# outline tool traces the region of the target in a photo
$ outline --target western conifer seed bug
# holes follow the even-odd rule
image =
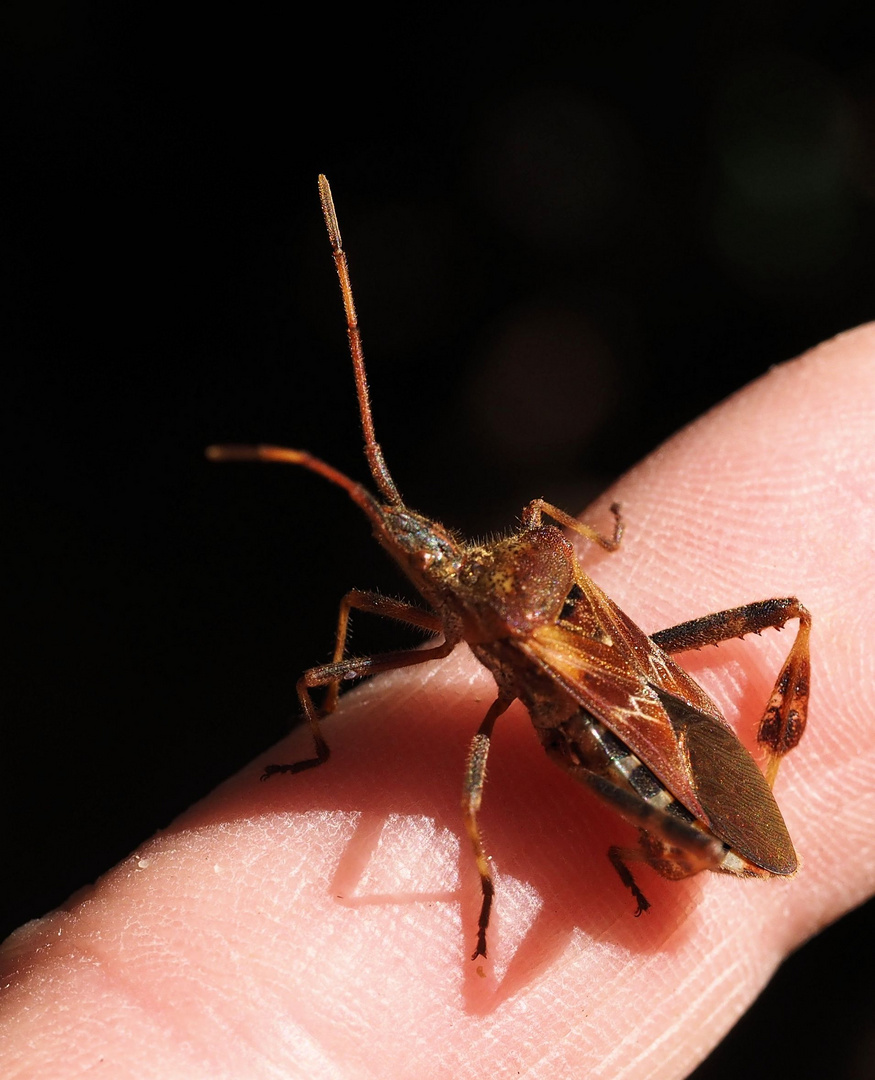
[[[608,537],[539,498],[525,506],[518,531],[484,544],[473,544],[404,504],[375,438],[362,346],[346,260],[328,181],[319,176],[320,199],[342,293],[367,461],[378,496],[307,451],[268,446],[212,446],[206,453],[213,460],[254,460],[301,465],[343,489],[368,517],[376,537],[419,592],[429,609],[368,591],[352,590],[341,600],[333,660],[305,671],[296,689],[314,741],[314,758],[266,767],[262,779],[312,768],[329,760],[320,722],[336,708],[341,681],[443,659],[463,640],[494,676],[498,694],[472,740],[463,784],[462,811],[481,880],[482,898],[474,958],[485,956],[494,885],[478,822],[493,726],[517,698],[525,705],[548,756],[639,829],[638,847],[610,847],[608,857],[636,901],[636,916],[650,907],[629,866],[642,861],[667,879],[681,879],[707,869],[747,877],[789,876],[796,872],[797,857],[772,791],[778,765],[804,734],[808,698],[810,614],[795,597],[768,599],[698,618],[647,636],[584,574],[560,525],[612,552],[619,547],[623,530],[619,507],[613,505],[614,533]],[[698,683],[671,658],[674,654],[783,625],[797,618],[798,631],[760,722],[757,740],[767,759],[765,776]],[[352,610],[380,615],[442,636],[432,647],[354,658],[345,655],[349,618]],[[324,687],[321,705],[310,694]]]

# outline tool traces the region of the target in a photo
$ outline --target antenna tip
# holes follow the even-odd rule
[[[338,253],[342,248],[342,241],[329,182],[324,174],[319,174],[318,181],[320,200],[325,221],[329,235],[329,239],[333,250]]]
[[[212,445],[206,448],[205,455],[208,460],[224,462],[231,461],[249,461],[265,459],[265,450],[270,448],[232,444],[223,444],[219,445]]]

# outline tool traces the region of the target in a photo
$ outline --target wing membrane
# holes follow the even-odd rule
[[[694,788],[684,748],[653,684],[684,701],[722,727],[730,731],[717,707],[695,681],[642,632],[593,582],[581,575],[573,604],[569,603],[559,622],[539,626],[515,643],[525,654],[558,681],[575,700],[613,731],[643,762],[653,769],[673,795],[704,822],[710,820]]]

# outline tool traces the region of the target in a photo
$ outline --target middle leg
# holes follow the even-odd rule
[[[478,824],[477,815],[481,805],[486,773],[486,767],[492,731],[496,720],[507,709],[514,699],[499,698],[491,705],[470,746],[463,790],[462,805],[466,829],[471,840],[480,877],[483,898],[478,923],[477,945],[471,959],[487,956],[486,937],[494,894],[494,882]]]

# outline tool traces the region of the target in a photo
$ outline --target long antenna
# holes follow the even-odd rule
[[[383,521],[379,503],[368,490],[325,462],[305,451],[268,445],[251,446],[230,444],[208,446],[204,454],[210,460],[223,462],[230,461],[265,461],[299,465],[321,476],[345,490],[350,497],[366,514],[374,525],[379,528]]]
[[[348,339],[353,366],[363,434],[365,452],[371,473],[381,493],[389,503],[400,505],[403,501],[384,460],[381,448],[375,438],[374,427],[361,338],[346,259],[329,182],[325,176],[320,173],[318,183],[321,203],[342,294],[347,324]]]

